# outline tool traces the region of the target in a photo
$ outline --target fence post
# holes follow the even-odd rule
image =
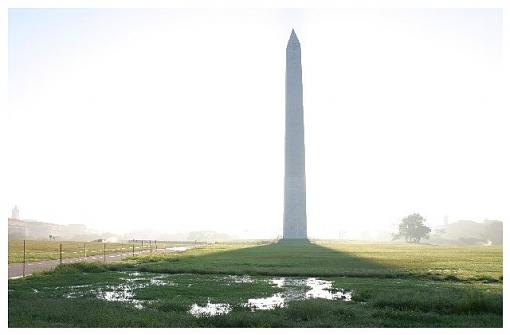
[[[86,243],[83,244],[84,257],[86,257]]]
[[[23,277],[25,277],[25,273],[26,259],[26,240],[24,240],[23,247]]]
[[[134,257],[135,255],[135,246],[133,243],[132,248],[132,253]]]
[[[60,258],[60,264],[62,264],[62,243],[60,243],[60,252],[59,250]]]
[[[149,241],[150,253],[151,255],[152,253],[152,241]]]
[[[157,244],[157,240],[155,240],[155,245],[156,253],[158,249]]]
[[[122,261],[123,253],[123,244],[121,244],[121,251],[120,258]]]
[[[106,261],[106,243],[104,243],[103,246],[104,246],[103,251],[103,258],[105,264]]]

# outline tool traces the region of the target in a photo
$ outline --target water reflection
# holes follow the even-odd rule
[[[283,278],[274,279],[268,280],[272,285],[284,291],[277,293],[272,296],[268,297],[249,299],[244,306],[249,308],[253,311],[258,310],[267,310],[285,307],[289,301],[298,300],[315,299],[317,298],[331,300],[336,300],[351,301],[352,297],[352,292],[340,289],[333,289],[333,281],[322,280],[315,278]]]
[[[96,294],[97,298],[102,300],[114,302],[124,302],[132,304],[135,308],[140,309],[144,308],[140,300],[134,299],[134,293],[132,287],[125,285],[124,286],[118,287],[111,291],[104,291],[98,290]]]
[[[191,304],[188,308],[188,312],[197,317],[212,316],[230,313],[234,305],[250,309],[251,311],[264,310],[269,310],[277,308],[285,308],[290,301],[313,299],[321,299],[347,301],[351,301],[352,292],[342,289],[334,288],[333,281],[320,279],[312,277],[306,278],[280,277],[275,278],[267,277],[254,277],[246,275],[222,275],[202,277],[197,275],[190,279],[189,275],[177,274],[158,274],[134,272],[127,272],[120,279],[119,283],[114,284],[110,283],[97,285],[90,284],[58,287],[51,289],[59,295],[68,298],[93,297],[97,299],[113,302],[120,302],[129,304],[140,310],[157,299],[147,300],[138,300],[136,294],[137,290],[157,286],[165,286],[164,290],[173,290],[178,287],[184,287],[191,292],[196,289],[194,283],[200,283],[204,280],[210,280],[212,285],[233,285],[268,284],[279,291],[270,296],[248,297],[232,304],[224,303],[213,303],[209,302],[205,305]],[[181,276],[188,279],[183,280]]]
[[[142,309],[144,307],[142,301],[135,298],[135,290],[145,288],[151,286],[172,286],[177,285],[173,282],[165,279],[169,276],[161,275],[148,277],[138,272],[131,272],[127,273],[127,277],[119,278],[124,282],[116,285],[106,285],[96,288],[91,288],[91,285],[76,285],[64,287],[57,287],[54,289],[62,289],[67,292],[64,296],[66,298],[78,298],[91,295],[98,299],[113,302],[123,302],[128,303],[138,309]]]
[[[190,309],[189,312],[196,317],[213,316],[229,313],[232,309],[229,304],[225,303],[212,303],[208,302],[205,306],[200,306],[196,304],[193,304]]]
[[[285,298],[280,292],[270,297],[249,299],[248,302],[244,306],[249,308],[253,311],[258,310],[269,310],[285,306]]]
[[[306,285],[309,289],[306,293],[305,297],[308,299],[313,298],[318,298],[331,300],[335,300],[339,299],[347,301],[351,301],[352,297],[351,292],[339,289],[332,289],[332,281],[321,280],[314,278],[307,278],[306,281]]]

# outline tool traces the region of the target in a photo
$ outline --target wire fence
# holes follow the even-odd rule
[[[107,261],[120,260],[143,253],[148,253],[150,254],[162,251],[168,248],[196,244],[196,242],[175,242],[151,240],[134,240],[123,242],[114,243],[100,242],[75,242],[43,241],[21,240],[19,241],[9,241],[9,263],[22,263],[23,267],[22,276],[25,277],[26,267],[31,263],[49,261],[58,261],[58,264],[63,264],[67,259],[69,262],[78,261],[101,261],[106,263]]]

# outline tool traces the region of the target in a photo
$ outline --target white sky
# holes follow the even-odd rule
[[[272,237],[281,234],[283,211],[285,48],[291,29],[295,28],[301,43],[303,64],[308,228],[311,237],[337,237],[340,230],[353,235],[368,230],[391,229],[403,216],[417,211],[426,217],[431,225],[438,225],[447,213],[450,219],[502,219],[508,205],[504,190],[508,172],[506,134],[508,127],[502,105],[502,11],[497,9],[421,10],[310,10],[247,9],[175,10],[66,10],[21,9],[9,11],[9,157],[7,189],[11,206],[18,204],[22,217],[63,224],[82,223],[92,228],[117,232],[145,229],[168,231],[215,230],[247,237]]]

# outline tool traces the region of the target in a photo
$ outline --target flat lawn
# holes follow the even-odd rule
[[[151,246],[145,242],[143,247],[141,243],[110,243],[88,242],[62,241],[48,241],[26,240],[26,261],[30,262],[48,260],[56,260],[60,258],[60,244],[62,244],[62,258],[75,258],[85,256],[102,255],[105,248],[106,254],[118,253],[123,252],[127,254],[132,252],[133,244],[136,252],[143,250],[149,250]],[[8,263],[18,263],[23,262],[23,240],[9,240],[8,245]],[[177,245],[159,242],[157,247],[160,248]],[[156,245],[152,244],[153,251]]]
[[[428,279],[471,280],[494,282],[502,282],[502,247],[408,245],[410,244],[373,244],[328,242],[304,243],[283,242],[260,246],[243,244],[220,244],[194,250],[182,255],[169,257],[160,262],[152,262],[140,266],[143,270],[156,272],[178,273],[182,272],[266,275],[376,277],[386,278],[399,277],[415,277]]]
[[[262,245],[243,243],[210,245],[178,254],[156,255],[131,258],[115,264],[84,263],[58,266],[55,271],[26,278],[9,281],[8,308],[10,327],[502,327],[502,247],[454,247],[396,244],[330,243],[284,242]],[[252,310],[245,304],[252,299],[268,298],[283,293],[284,288],[274,285],[273,280],[288,280],[311,277],[331,281],[333,290],[346,290],[352,294],[352,300],[300,299],[287,301],[285,306],[268,310]],[[228,313],[210,316],[195,316],[189,312],[192,306],[205,306],[209,303],[228,306]]]

